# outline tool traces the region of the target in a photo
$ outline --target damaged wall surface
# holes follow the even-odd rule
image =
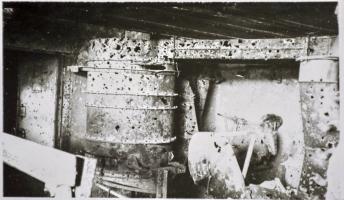
[[[21,69],[19,75],[19,81],[18,85],[19,89],[19,93],[18,112],[19,116],[18,127],[18,134],[22,134],[22,136],[38,143],[52,147],[55,145],[55,139],[56,127],[55,123],[56,117],[57,93],[58,70],[59,70],[58,64],[59,62],[58,58],[51,56],[43,56],[32,59],[28,56],[24,57],[18,64]]]

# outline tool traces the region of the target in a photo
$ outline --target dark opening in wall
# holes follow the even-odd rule
[[[18,57],[20,57],[20,53],[18,52],[13,51],[5,50],[3,60],[4,58],[3,75],[3,90],[4,88],[3,95],[4,95],[3,100],[4,98],[3,106],[4,110],[3,117],[3,122],[4,132],[8,133],[13,134],[15,133],[17,120],[16,116],[17,112],[17,96],[18,88],[17,65]]]

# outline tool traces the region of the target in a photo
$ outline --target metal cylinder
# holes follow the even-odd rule
[[[140,163],[151,168],[155,168],[161,166],[166,165],[168,161],[168,155],[171,149],[168,144],[174,140],[173,132],[173,123],[175,106],[174,105],[174,98],[176,95],[174,91],[176,72],[173,65],[153,66],[126,65],[121,68],[114,66],[110,69],[88,69],[87,82],[87,128],[86,139],[91,142],[87,145],[88,151],[94,154],[112,157],[124,161],[118,166],[126,166],[128,161],[134,157]]]
[[[174,102],[177,95],[174,91],[176,76],[178,72],[172,60],[171,48],[172,40],[161,40],[157,41],[137,39],[133,40],[125,37],[121,38],[108,38],[91,40],[86,48],[80,51],[78,62],[82,65],[81,71],[87,71],[86,96],[86,109],[87,113],[84,149],[87,153],[98,158],[100,173],[96,176],[102,183],[109,182],[119,188],[135,188],[129,183],[134,183],[136,191],[145,191],[150,193],[152,188],[148,189],[140,183],[147,178],[154,182],[158,168],[166,166],[171,158],[171,144],[174,140],[174,113],[176,109]],[[105,173],[106,170],[111,171],[111,175]]]
[[[88,71],[87,80],[87,138],[96,141],[127,144],[153,144],[168,143],[174,140],[173,133],[173,120],[175,107],[174,104],[174,96],[177,96],[174,92],[175,78],[176,71],[172,70],[165,70],[172,66],[164,67],[159,66],[159,70],[144,69],[133,69],[130,65],[123,69],[117,69],[94,71]]]
[[[326,175],[328,166],[329,159],[339,140],[339,133],[338,129],[339,121],[339,102],[338,79],[338,59],[330,57],[319,57],[317,58],[306,58],[302,60],[301,59],[299,80],[300,86],[301,108],[305,146],[305,157],[304,159],[299,190],[306,193],[309,197],[323,199],[326,192],[327,184],[327,179]]]

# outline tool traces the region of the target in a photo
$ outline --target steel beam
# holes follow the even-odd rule
[[[309,37],[289,38],[267,39],[240,39],[218,40],[183,39],[179,38],[175,40],[174,49],[174,60],[193,59],[201,59],[224,60],[240,59],[241,60],[257,60],[280,59],[295,59],[304,56],[312,56],[331,55],[330,47],[335,40],[335,37],[329,37]]]

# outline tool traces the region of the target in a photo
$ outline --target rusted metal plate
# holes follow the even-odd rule
[[[169,109],[173,109],[174,105],[175,97],[171,96],[148,96],[140,95],[142,96],[128,95],[116,95],[92,94],[88,94],[87,97],[87,102],[86,106],[88,107],[111,108],[144,109],[162,108]]]
[[[132,73],[124,73],[119,71],[111,73],[97,72],[88,72],[87,83],[87,92],[90,93],[111,94],[146,95],[157,95],[172,96],[174,95],[175,77],[175,73],[168,73],[164,72],[160,73],[146,73],[148,72],[140,73],[142,72],[135,73],[135,71]]]
[[[87,107],[87,133],[86,137],[94,140],[123,143],[167,143],[173,141],[173,119],[174,109],[165,110],[167,109],[142,110],[120,109],[107,108]]]

